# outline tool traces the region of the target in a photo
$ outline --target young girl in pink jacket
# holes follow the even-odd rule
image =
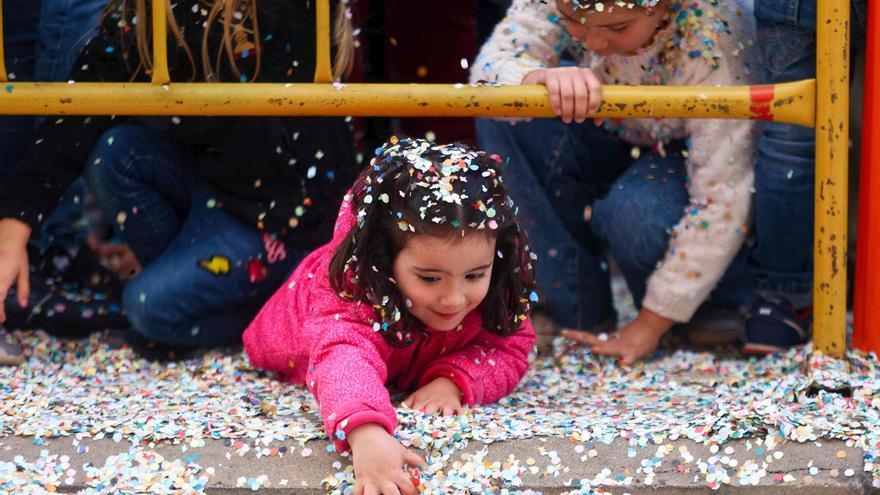
[[[403,467],[425,464],[393,438],[397,416],[386,386],[410,392],[403,404],[430,413],[459,414],[465,405],[495,402],[513,390],[525,374],[535,335],[527,314],[538,299],[527,238],[517,221],[515,209],[505,190],[499,168],[502,158],[460,145],[438,145],[422,140],[391,138],[359,177],[341,205],[332,241],[307,256],[284,286],[268,302],[242,336],[252,365],[286,375],[290,381],[305,384],[319,403],[327,434],[341,451],[351,447],[358,493],[408,494],[417,492]]]

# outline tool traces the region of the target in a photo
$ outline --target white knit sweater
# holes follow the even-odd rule
[[[519,84],[530,71],[557,66],[562,51],[567,50],[578,58],[580,66],[591,68],[603,84],[623,85],[724,86],[752,84],[758,74],[752,18],[735,0],[669,0],[677,9],[657,34],[651,46],[635,56],[602,56],[592,53],[569,35],[561,22],[554,0],[514,0],[506,16],[483,47],[472,68],[471,80],[503,84]],[[688,139],[687,167],[690,202],[672,233],[666,255],[649,279],[643,306],[665,317],[681,322],[689,320],[717,283],[744,241],[749,221],[755,152],[756,126],[754,121],[727,120],[632,119],[605,123],[623,139],[637,145],[662,144],[671,140]]]

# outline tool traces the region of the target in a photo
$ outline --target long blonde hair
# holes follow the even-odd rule
[[[257,0],[215,0],[210,6],[201,45],[201,63],[205,80],[209,82],[217,82],[225,52],[230,69],[236,77],[241,78],[241,73],[235,59],[233,40],[245,30],[245,25],[250,22],[254,45],[255,65],[254,74],[248,81],[255,81],[260,73],[261,57],[259,27],[257,17]],[[350,73],[354,58],[354,46],[353,31],[348,4],[349,0],[340,0],[337,7],[333,29],[333,38],[335,53],[333,64],[333,75],[335,80],[339,80]],[[148,74],[152,72],[153,65],[150,39],[151,35],[151,18],[148,7],[149,0],[134,0],[137,22],[134,27],[137,49],[140,61],[138,66],[133,72],[133,79],[142,70]],[[192,67],[191,81],[195,80],[197,72],[195,58],[181,31],[173,14],[170,0],[157,0],[166,2],[166,15],[168,27],[179,47],[183,49]],[[222,41],[212,62],[209,51],[208,37],[211,25],[221,15],[223,23],[223,34]],[[132,0],[122,0],[121,9],[123,13],[129,10],[128,4]],[[235,14],[240,11],[243,5],[246,11],[240,19],[235,19]]]

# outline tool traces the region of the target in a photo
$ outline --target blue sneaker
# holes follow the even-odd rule
[[[788,350],[789,348],[805,344],[810,340],[812,327],[812,306],[799,311],[786,301],[772,301],[760,298],[750,309],[750,313],[745,324],[745,344],[742,351],[747,354],[769,354]]]

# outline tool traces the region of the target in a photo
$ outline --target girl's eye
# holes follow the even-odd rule
[[[475,280],[483,278],[485,275],[484,271],[480,273],[475,273],[466,275],[467,280]]]
[[[619,26],[609,27],[608,29],[612,31],[612,32],[619,33],[624,31],[628,29],[629,25],[622,25],[624,26]]]
[[[419,275],[418,278],[422,281],[427,283],[431,283],[435,282],[439,280],[439,278],[434,276],[429,276]]]

